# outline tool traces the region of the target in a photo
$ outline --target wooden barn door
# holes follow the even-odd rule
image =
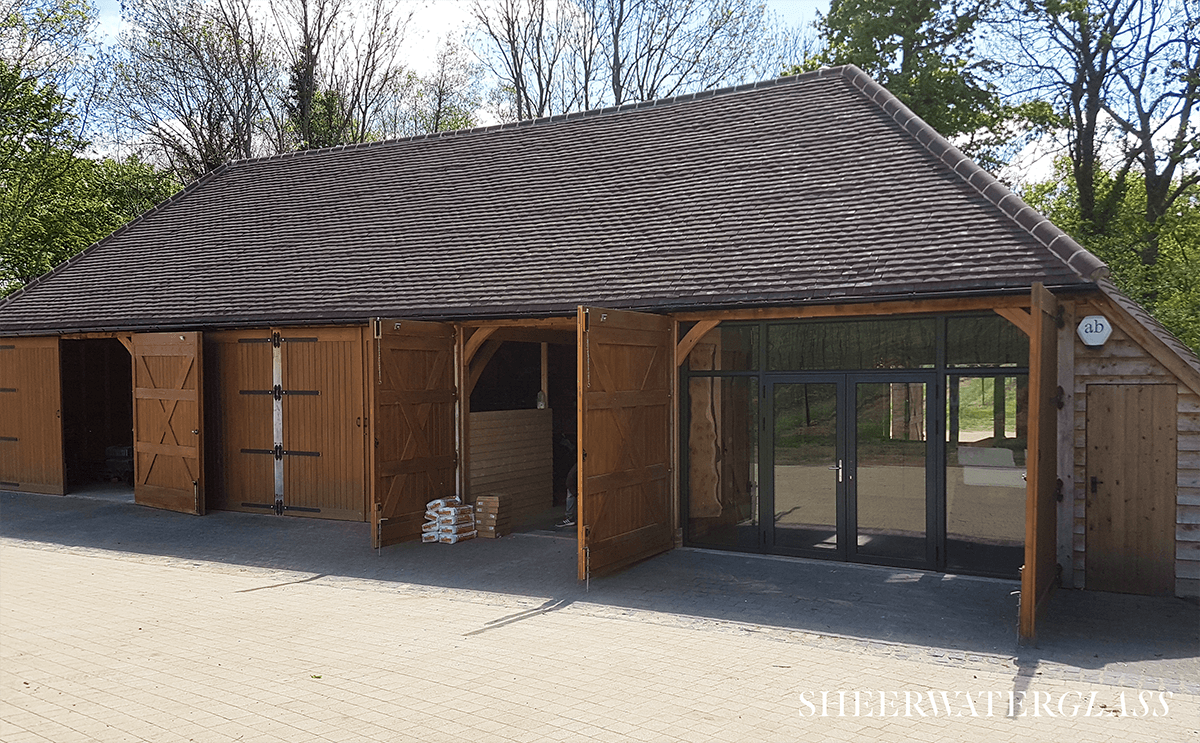
[[[360,328],[297,328],[281,330],[281,387],[284,505],[285,512],[295,515],[309,515],[324,518],[363,521],[365,498],[363,406],[363,378]]]
[[[1173,595],[1175,587],[1175,558],[1177,394],[1176,385],[1088,385],[1087,390],[1086,568],[1086,589],[1152,595]]]
[[[620,568],[673,548],[673,533],[671,513],[671,376],[674,372],[672,320],[661,316],[580,306],[578,313],[579,432],[578,573],[580,579]]]
[[[1032,290],[1029,380],[1028,452],[1026,462],[1026,506],[1025,561],[1022,569],[1019,616],[1019,638],[1028,641],[1036,638],[1036,617],[1055,585],[1057,570],[1057,445],[1058,395],[1057,372],[1058,302],[1040,283],[1035,283]]]
[[[135,334],[132,338],[134,406],[135,502],[143,505],[202,515],[205,510],[203,472],[201,337],[200,332]]]
[[[0,464],[0,489],[51,494],[64,494],[63,436],[61,417],[61,387],[59,339],[55,337],[0,338]]]
[[[452,326],[438,323],[389,320],[375,321],[374,357],[371,369],[373,409],[371,424],[374,450],[373,545],[377,547],[418,538],[427,501],[456,494],[456,435],[455,334]]]

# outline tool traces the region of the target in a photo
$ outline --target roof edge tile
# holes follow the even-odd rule
[[[1100,259],[1023,201],[1019,196],[967,156],[908,108],[903,102],[855,65],[844,65],[830,70],[838,72],[854,87],[860,91],[928,151],[961,177],[984,198],[1010,217],[1082,278],[1092,283],[1108,278],[1109,267]]]

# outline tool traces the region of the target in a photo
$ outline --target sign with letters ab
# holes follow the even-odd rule
[[[1090,315],[1085,317],[1080,321],[1077,331],[1079,336],[1084,344],[1089,347],[1100,347],[1105,343],[1112,333],[1112,324],[1103,315]]]

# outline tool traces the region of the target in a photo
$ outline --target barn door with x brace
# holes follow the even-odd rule
[[[179,333],[139,333],[132,336],[135,501],[142,505],[195,514],[205,513],[202,420],[202,341],[200,332]]]
[[[456,436],[455,332],[452,326],[440,323],[375,319],[372,324],[374,340],[371,393],[374,476],[372,512],[374,548],[419,538],[427,501],[454,495],[457,463]]]
[[[272,399],[272,425],[273,445],[271,449],[241,448],[241,454],[272,457],[274,462],[274,502],[242,502],[243,507],[270,510],[277,514],[288,512],[319,513],[321,509],[285,503],[284,470],[284,457],[321,457],[321,452],[285,448],[284,433],[284,397],[321,395],[319,390],[284,389],[283,346],[290,343],[315,343],[318,339],[314,337],[286,336],[279,331],[272,331],[270,337],[258,338],[240,338],[237,343],[252,344],[269,344],[271,348],[272,387],[268,389],[247,389],[239,390],[240,395],[267,396]]]
[[[671,513],[671,380],[674,373],[672,320],[656,315],[579,306],[578,315],[578,401],[579,411],[578,578],[613,571],[672,548],[674,543]]]

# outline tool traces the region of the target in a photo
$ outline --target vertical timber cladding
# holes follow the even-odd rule
[[[366,519],[366,425],[361,333],[358,328],[315,328],[311,327],[222,332],[208,334],[208,367],[215,380],[212,388],[217,398],[210,406],[216,462],[212,470],[219,481],[213,500],[214,508],[258,512],[266,511],[347,520]]]
[[[241,505],[245,503],[274,503],[274,475],[273,456],[245,453],[249,451],[272,451],[274,446],[271,396],[252,392],[273,389],[272,349],[269,330],[209,332],[205,338],[205,371],[209,386],[206,404],[206,427],[208,431],[210,484],[208,505],[213,509],[243,511],[262,510]]]
[[[1059,491],[1057,476],[1057,412],[1062,399],[1057,382],[1057,357],[1058,301],[1039,282],[1033,285],[1030,315],[1029,400],[1025,550],[1025,560],[1021,575],[1019,637],[1027,642],[1036,638],[1036,621],[1038,613],[1055,584],[1057,569],[1057,495]]]
[[[51,494],[64,494],[64,470],[62,437],[59,341],[57,337],[0,338],[0,464],[0,490],[15,490]]]
[[[389,320],[374,321],[374,351],[370,369],[372,408],[371,422],[374,460],[373,546],[380,547],[420,537],[427,501],[456,494],[457,463],[455,358],[456,340],[453,326],[439,323]]]
[[[178,333],[141,333],[132,335],[134,456],[134,501],[143,505],[199,515],[205,513],[202,419],[202,371],[201,334],[197,332]]]
[[[1173,384],[1092,385],[1087,385],[1087,420],[1086,425],[1087,467],[1084,484],[1086,495],[1086,589],[1152,595],[1173,595],[1175,590],[1175,537],[1177,452],[1176,409],[1177,387]]]
[[[285,508],[298,515],[319,515],[324,518],[361,521],[365,519],[366,489],[364,406],[361,333],[358,328],[301,328],[281,331],[283,425]]]
[[[578,508],[579,578],[615,570],[672,548],[674,542],[671,509],[671,429],[672,411],[671,388],[674,365],[673,320],[655,315],[580,306],[578,313],[579,355],[579,461],[580,487]]]

